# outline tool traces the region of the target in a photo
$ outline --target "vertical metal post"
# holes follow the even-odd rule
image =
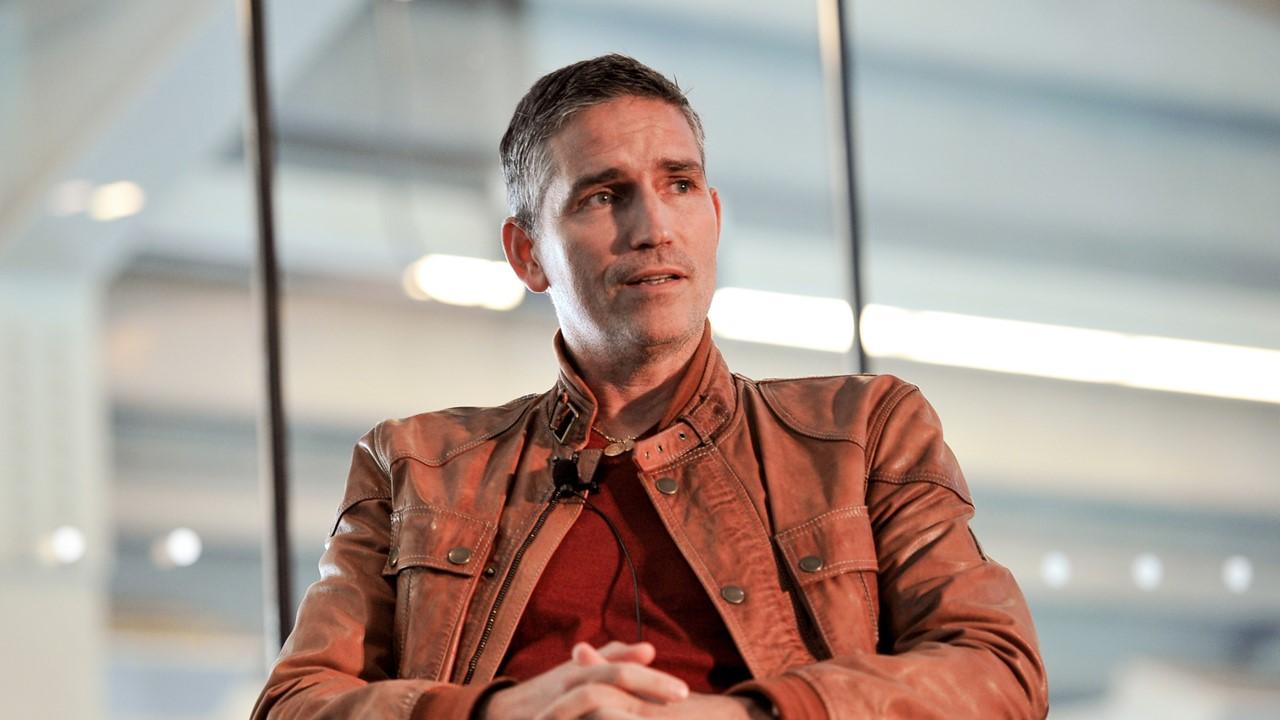
[[[859,208],[856,178],[856,152],[854,131],[852,82],[853,76],[852,43],[848,29],[849,12],[846,0],[818,0],[818,14],[820,47],[829,106],[832,114],[832,157],[841,160],[844,167],[832,173],[835,205],[835,219],[838,231],[846,237],[850,272],[850,301],[854,316],[853,352],[857,372],[868,372],[869,368],[861,334],[862,287]]]
[[[292,628],[294,610],[291,595],[291,555],[289,543],[286,429],[283,402],[281,363],[279,271],[275,246],[273,197],[274,149],[266,55],[266,33],[262,0],[239,0],[240,18],[246,45],[249,93],[248,112],[244,131],[246,156],[253,170],[256,205],[258,248],[254,274],[254,291],[259,304],[264,355],[264,393],[259,419],[259,451],[263,493],[268,511],[263,555],[265,640],[268,663],[273,660]]]

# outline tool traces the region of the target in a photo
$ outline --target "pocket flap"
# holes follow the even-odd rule
[[[852,506],[827,512],[800,525],[777,534],[775,538],[791,573],[798,585],[803,586],[834,575],[851,571],[878,570],[877,553],[866,506]]]
[[[408,567],[427,567],[470,577],[485,560],[495,531],[495,524],[471,516],[434,506],[421,505],[406,507],[391,514],[391,534],[387,562],[383,570],[384,575],[392,575]]]

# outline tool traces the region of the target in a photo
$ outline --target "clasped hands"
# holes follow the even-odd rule
[[[759,705],[747,697],[691,693],[687,685],[678,678],[649,667],[656,655],[654,646],[646,642],[627,644],[615,641],[597,649],[583,642],[574,646],[569,660],[535,677],[492,694],[479,715],[483,720],[574,720],[587,717],[603,720],[630,720],[640,718],[752,719],[770,717]]]

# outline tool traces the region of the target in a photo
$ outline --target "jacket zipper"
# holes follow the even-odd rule
[[[512,562],[495,599],[494,604],[488,616],[475,652],[468,665],[468,669],[462,682],[463,686],[469,684],[475,672],[493,629],[501,606],[515,578],[517,571],[525,553],[540,531],[550,513],[560,500],[564,486],[557,486],[547,505],[541,512],[530,531],[513,556]]]

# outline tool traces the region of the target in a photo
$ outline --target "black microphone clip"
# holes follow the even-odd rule
[[[597,492],[601,489],[598,482],[593,480],[583,480],[580,475],[579,456],[575,453],[571,458],[555,457],[552,461],[552,479],[558,491],[574,494],[586,491]]]

